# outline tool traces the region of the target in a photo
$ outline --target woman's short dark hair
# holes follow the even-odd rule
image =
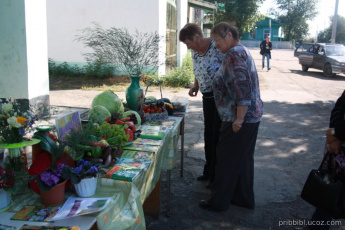
[[[227,36],[225,35],[229,32],[231,32],[232,36],[233,36],[234,40],[239,41],[239,34],[237,28],[234,26],[233,26],[226,22],[220,22],[213,27],[211,31],[211,34],[215,34],[218,35],[223,38]]]
[[[197,25],[193,23],[187,23],[180,31],[179,36],[179,40],[183,42],[188,39],[189,40],[193,41],[194,40],[194,36],[197,34],[201,36],[203,36],[201,28]]]

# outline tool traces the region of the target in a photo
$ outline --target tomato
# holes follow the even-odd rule
[[[154,109],[150,109],[150,113],[155,113],[155,110]]]
[[[136,131],[136,127],[133,122],[126,122],[127,125],[131,128],[132,132],[135,132]]]
[[[162,108],[158,108],[158,113],[162,113]]]
[[[131,129],[127,128],[126,130],[125,128],[125,133],[129,135],[129,137],[127,141],[129,142],[133,140],[134,136],[133,137],[133,133]]]

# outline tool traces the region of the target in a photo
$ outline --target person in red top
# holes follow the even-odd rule
[[[267,35],[266,40],[262,41],[260,45],[260,53],[262,56],[262,69],[264,69],[265,65],[264,66],[265,58],[266,56],[267,60],[267,70],[270,70],[270,61],[271,57],[272,43],[270,41],[270,36],[268,36]]]

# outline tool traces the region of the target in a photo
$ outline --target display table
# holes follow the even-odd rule
[[[96,192],[93,197],[112,197],[110,204],[102,211],[96,214],[87,215],[75,217],[52,223],[57,226],[66,226],[80,225],[83,229],[90,229],[92,225],[96,222],[98,229],[146,229],[143,207],[145,200],[151,199],[151,195],[155,194],[152,199],[159,200],[160,196],[159,188],[161,175],[161,170],[169,170],[173,168],[179,156],[178,152],[178,141],[181,131],[182,123],[185,121],[183,116],[177,117],[169,117],[169,119],[174,119],[175,123],[167,132],[163,140],[162,146],[160,147],[147,170],[141,172],[139,176],[132,182],[123,181],[105,178],[99,178]],[[21,207],[31,202],[39,202],[39,196],[35,194],[26,194],[31,198],[18,198],[7,212],[0,213],[0,219],[1,223],[13,226],[21,226],[25,223],[34,225],[39,222],[13,221],[9,220],[12,214],[20,210]],[[155,214],[159,216],[159,201],[158,208],[154,206]],[[40,224],[49,225],[49,223],[44,223],[40,222]],[[158,192],[151,192],[158,189]],[[168,182],[170,188],[170,178]]]

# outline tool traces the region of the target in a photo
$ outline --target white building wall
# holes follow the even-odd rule
[[[0,98],[6,98],[11,97],[19,99],[30,99],[42,96],[45,98],[49,97],[49,83],[47,57],[47,50],[46,1],[44,0],[37,0],[33,1],[29,0],[10,0],[5,1],[0,1]]]
[[[81,33],[82,29],[92,26],[92,22],[96,22],[104,28],[116,27],[121,28],[126,28],[131,33],[137,29],[140,32],[157,32],[161,35],[166,35],[166,0],[102,0],[98,1],[92,0],[49,0],[47,3],[48,42],[48,49],[49,57],[57,62],[63,62],[86,63],[83,54],[91,51],[85,48],[82,43],[75,41],[76,35]],[[159,45],[165,50],[165,40]],[[164,71],[166,67],[161,67],[160,72]]]

